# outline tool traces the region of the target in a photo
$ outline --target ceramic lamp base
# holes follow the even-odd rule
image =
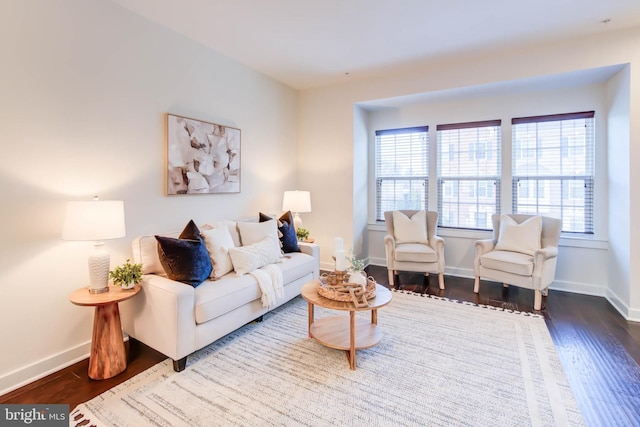
[[[102,293],[108,291],[108,279],[110,263],[110,257],[108,252],[104,248],[104,244],[101,242],[96,242],[93,253],[89,257],[88,261],[89,271],[89,284],[88,288],[90,293]]]

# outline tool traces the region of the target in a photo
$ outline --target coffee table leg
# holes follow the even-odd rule
[[[372,311],[371,318],[371,323],[373,324],[377,324],[377,309],[373,309]]]
[[[355,371],[355,311],[350,311],[350,342],[349,359],[350,369]]]
[[[309,315],[308,324],[308,337],[312,339],[312,335],[310,331],[312,325],[314,320],[314,303],[313,305],[310,301],[308,304],[308,311]]]

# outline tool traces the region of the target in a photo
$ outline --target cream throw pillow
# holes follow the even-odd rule
[[[242,246],[247,246],[261,241],[268,237],[272,237],[278,241],[278,232],[276,220],[272,219],[264,222],[238,222],[237,225],[239,232]]]
[[[426,221],[426,211],[422,210],[417,212],[410,218],[401,212],[397,211],[393,211],[393,215],[394,237],[396,241],[396,244],[405,243],[419,243],[428,244]]]
[[[496,250],[510,251],[533,255],[535,250],[541,249],[542,216],[534,216],[519,224],[513,219],[507,215],[502,214],[500,220],[499,237],[495,247]]]
[[[205,245],[209,254],[213,265],[213,269],[211,275],[211,279],[217,279],[223,276],[233,270],[233,265],[228,250],[235,247],[231,234],[226,226],[221,226],[223,227],[201,230],[201,234],[205,242]]]
[[[240,247],[229,248],[229,254],[235,271],[237,276],[241,276],[269,264],[279,261],[281,255],[278,238],[268,237],[257,243]]]

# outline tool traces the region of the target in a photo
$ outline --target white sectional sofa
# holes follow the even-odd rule
[[[267,312],[299,295],[304,284],[319,277],[319,247],[314,244],[299,242],[300,252],[287,253],[274,264],[281,269],[284,288],[284,298],[278,299],[276,305],[264,307],[261,301],[261,288],[252,274],[237,276],[234,270],[216,280],[207,280],[196,287],[170,279],[166,276],[158,255],[158,244],[154,235],[137,237],[132,244],[134,261],[143,264],[142,290],[138,296],[120,304],[121,318],[123,329],[131,337],[151,347],[173,359],[175,371],[182,371],[186,366],[187,356],[248,323],[259,318]],[[228,222],[235,246],[241,246],[240,236],[234,223]]]

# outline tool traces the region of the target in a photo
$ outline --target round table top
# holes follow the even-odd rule
[[[84,287],[76,290],[69,296],[69,300],[74,304],[84,306],[93,306],[106,305],[120,302],[132,298],[140,292],[141,288],[139,284],[136,284],[133,289],[122,289],[121,287],[112,285],[109,286],[109,291],[97,294],[90,293],[88,288]]]
[[[306,284],[302,287],[301,294],[305,300],[315,305],[330,309],[345,311],[367,311],[376,309],[386,305],[392,300],[392,292],[387,288],[376,283],[376,297],[368,301],[368,307],[357,307],[351,302],[341,301],[337,301],[326,298],[318,294],[317,289],[320,283],[316,280]]]

